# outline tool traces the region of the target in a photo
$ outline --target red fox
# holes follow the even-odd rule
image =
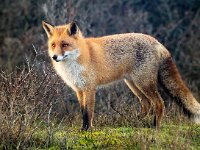
[[[100,85],[123,79],[133,93],[136,95],[141,102],[141,106],[143,113],[147,114],[150,107],[153,106],[155,114],[154,124],[156,128],[159,128],[164,112],[164,103],[158,91],[157,83],[161,83],[173,97],[176,97],[181,105],[187,113],[189,117],[196,123],[200,123],[200,105],[189,90],[184,83],[168,50],[164,46],[151,36],[139,33],[131,33],[112,35],[94,38],[87,38],[83,37],[82,33],[76,23],[70,23],[65,25],[55,26],[42,22],[43,27],[47,34],[48,38],[48,52],[56,71],[65,82],[69,86],[76,92],[78,100],[80,104],[83,119],[82,130],[87,130],[92,127],[92,123],[94,111],[95,95],[96,88]]]

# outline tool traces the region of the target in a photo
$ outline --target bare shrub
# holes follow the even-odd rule
[[[39,71],[34,64],[29,64],[28,66],[13,72],[9,73],[4,70],[1,70],[0,75],[0,95],[1,99],[0,104],[0,125],[1,123],[0,132],[0,141],[7,149],[14,148],[26,147],[26,144],[30,142],[33,134],[37,129],[42,122],[48,125],[53,121],[57,121],[53,119],[49,122],[50,117],[53,118],[57,118],[56,116],[63,116],[66,112],[70,113],[71,110],[70,105],[64,107],[60,107],[67,96],[69,97],[71,92],[66,90],[63,94],[64,86],[57,76],[51,75],[53,74],[52,70],[48,70],[47,67],[42,73],[40,69]],[[58,117],[57,122],[59,118]]]
[[[74,92],[67,86],[63,82],[55,73],[52,69],[47,53],[46,36],[41,26],[41,20],[44,20],[54,25],[64,24],[75,20],[83,32],[85,36],[98,36],[128,32],[140,32],[149,34],[154,36],[166,46],[171,52],[175,58],[184,80],[188,83],[187,85],[191,88],[196,97],[200,97],[200,82],[199,78],[200,70],[200,50],[199,37],[200,30],[199,26],[200,16],[199,10],[193,2],[177,1],[167,1],[161,0],[161,4],[154,1],[128,1],[124,0],[120,1],[115,0],[111,1],[79,0],[25,1],[16,1],[15,2],[9,1],[2,1],[0,16],[1,20],[0,29],[0,141],[6,149],[24,148],[38,143],[32,136],[42,125],[47,133],[47,139],[43,140],[46,149],[50,145],[53,138],[54,127],[53,123],[63,121],[66,126],[75,126],[80,120],[79,106]],[[105,125],[120,126],[124,125],[141,126],[148,124],[148,117],[147,123],[137,119],[137,113],[141,110],[137,100],[125,84],[120,82],[111,86],[98,90],[96,95],[95,124],[98,127]],[[167,109],[165,117],[165,122],[170,122],[174,116],[180,116],[176,121],[182,121],[182,117],[177,109],[176,104],[169,102],[172,99],[164,95],[166,102]]]

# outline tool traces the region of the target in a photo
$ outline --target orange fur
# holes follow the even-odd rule
[[[64,81],[76,92],[81,108],[83,115],[83,124],[82,129],[86,130],[92,126],[93,114],[94,110],[95,92],[96,88],[100,85],[110,83],[114,81],[124,79],[127,84],[132,91],[140,100],[142,107],[142,113],[147,115],[150,105],[152,105],[155,111],[155,126],[159,128],[164,111],[164,103],[157,89],[158,77],[160,78],[164,86],[169,90],[171,94],[179,98],[181,103],[183,103],[185,108],[193,115],[197,123],[199,121],[200,111],[200,105],[192,95],[188,88],[184,84],[175,66],[167,49],[155,39],[151,36],[139,33],[132,33],[113,35],[96,38],[85,38],[76,24],[72,23],[65,25],[53,27],[52,25],[43,22],[43,26],[48,36],[49,55],[52,59],[54,68]]]

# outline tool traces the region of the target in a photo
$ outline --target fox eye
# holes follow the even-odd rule
[[[66,47],[70,45],[68,43],[64,43],[63,42],[62,47]]]
[[[52,48],[55,48],[56,45],[54,44],[56,43],[52,43]]]

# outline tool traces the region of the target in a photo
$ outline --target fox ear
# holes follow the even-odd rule
[[[70,23],[70,26],[68,31],[69,35],[69,36],[77,34],[79,29],[78,28],[77,24],[75,22],[71,22],[73,23]]]
[[[51,25],[43,21],[42,20],[42,25],[44,29],[45,30],[48,37],[52,36],[54,27]]]

